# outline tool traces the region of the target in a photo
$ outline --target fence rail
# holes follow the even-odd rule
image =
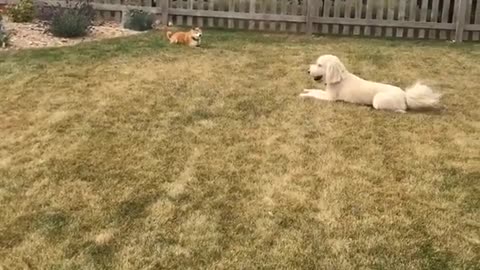
[[[157,15],[164,25],[170,21],[177,26],[219,27],[223,28],[291,32],[313,34],[324,34],[403,38],[452,40],[460,41],[480,41],[480,0],[94,0],[93,5],[103,19],[121,21],[129,9],[140,9]],[[40,2],[65,5],[65,1],[59,0],[34,0]],[[0,4],[7,1],[13,2],[19,0],[0,0]]]

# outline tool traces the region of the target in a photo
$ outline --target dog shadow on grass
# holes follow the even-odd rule
[[[414,109],[407,110],[405,114],[410,114],[417,115],[421,114],[426,115],[437,115],[439,116],[448,114],[448,110],[447,106],[443,105],[436,108],[418,109],[412,110]],[[372,111],[378,111],[381,113],[402,114],[400,113],[391,111],[383,110],[379,110],[375,109],[372,105],[367,105],[353,104],[348,102],[342,101],[337,101],[331,102],[334,103],[343,104],[344,106],[353,107],[362,107],[365,109]],[[318,102],[316,101],[312,100],[314,102]]]

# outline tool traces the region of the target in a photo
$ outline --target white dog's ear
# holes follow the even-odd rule
[[[346,70],[343,64],[338,60],[329,63],[326,69],[326,83],[328,84],[332,84],[340,82],[344,78],[344,74]]]

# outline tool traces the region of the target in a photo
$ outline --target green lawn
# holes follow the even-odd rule
[[[417,42],[275,35],[210,30],[205,33],[205,47],[197,49],[168,45],[158,33],[65,48],[0,53],[0,269],[480,269],[480,44],[450,45],[444,42]],[[345,103],[328,103],[297,98],[304,88],[318,87],[306,74],[307,66],[323,53],[334,53],[342,59],[349,70],[367,79],[397,84],[403,88],[421,78],[444,94],[443,102],[449,110],[436,113],[396,114]]]

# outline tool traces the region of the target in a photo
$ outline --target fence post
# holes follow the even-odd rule
[[[256,0],[250,0],[249,3],[249,13],[253,15],[254,14],[256,13]],[[254,20],[250,20],[249,23],[249,29],[251,30],[255,29],[255,22]]]
[[[164,26],[168,26],[168,16],[169,4],[169,0],[160,0],[161,2],[161,21]]]
[[[465,23],[467,19],[466,12],[467,8],[468,0],[458,0],[458,3],[457,14],[455,14],[456,22],[455,21],[456,26],[455,31],[455,42],[461,43],[463,40],[464,29]]]
[[[129,11],[127,7],[123,7],[121,13],[121,25],[122,27],[126,27],[125,25],[127,21],[128,18],[127,18],[130,14],[129,15]]]
[[[305,17],[306,23],[306,34],[308,35],[312,35],[313,31],[313,23],[312,19],[314,15],[314,11],[316,10],[315,6],[316,7],[315,3],[318,2],[315,0],[307,0],[306,11],[306,19]]]

